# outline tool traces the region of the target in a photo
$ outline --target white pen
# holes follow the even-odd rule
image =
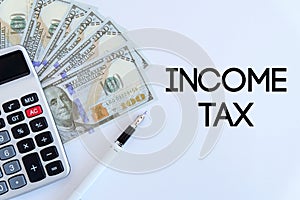
[[[138,125],[143,121],[145,117],[147,112],[146,112],[141,115],[139,115],[133,123],[127,127],[125,131],[121,134],[111,147],[111,149],[106,153],[102,159],[107,164],[111,162],[118,154],[122,149],[124,144],[125,144],[135,131]],[[81,200],[82,197],[87,191],[94,183],[103,171],[105,168],[105,166],[99,163],[97,165],[92,171],[74,191],[70,197],[69,196],[68,200]]]

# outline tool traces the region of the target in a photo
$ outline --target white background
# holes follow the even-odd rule
[[[255,102],[255,106],[249,115],[255,124],[255,128],[250,128],[243,123],[239,128],[231,128],[226,125],[219,141],[212,153],[204,160],[199,160],[199,155],[206,131],[203,121],[203,110],[199,110],[199,130],[193,143],[184,156],[171,165],[155,172],[146,174],[133,174],[119,172],[108,168],[83,198],[83,200],[104,199],[142,199],[146,200],[161,199],[194,199],[217,200],[221,199],[244,200],[298,200],[300,196],[300,151],[299,104],[298,86],[300,39],[300,4],[297,0],[273,1],[240,1],[236,0],[218,1],[187,0],[143,1],[134,0],[120,1],[113,0],[107,1],[87,0],[83,2],[97,6],[102,15],[111,17],[118,23],[129,30],[152,27],[172,30],[183,34],[192,39],[204,48],[220,71],[234,65],[244,69],[250,66],[260,72],[267,66],[274,65],[282,65],[288,67],[288,93],[282,94],[268,94],[264,92],[263,87],[257,87],[255,93],[248,94],[244,91],[234,94],[226,93],[226,103],[238,102],[245,106],[247,102]],[[67,197],[93,166],[97,161],[83,151],[79,140],[65,145],[73,170],[68,178],[46,187],[21,196],[14,200],[48,200],[52,199],[63,200]],[[135,140],[126,145],[127,151],[146,152],[169,142],[166,138],[162,140],[153,142],[154,146],[141,145],[144,141]],[[171,56],[160,56],[156,57],[149,54],[149,60],[154,63],[177,65],[182,64]],[[177,113],[169,113],[167,123],[181,115]],[[171,133],[164,129],[160,134],[165,135]],[[113,138],[119,134],[114,133],[109,137]],[[115,124],[106,125],[107,129]],[[201,93],[197,99],[201,101]],[[162,105],[164,100],[162,96]]]

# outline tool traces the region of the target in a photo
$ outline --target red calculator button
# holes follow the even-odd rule
[[[31,118],[39,115],[43,113],[41,106],[37,105],[39,106],[35,106],[30,108],[25,111],[26,112],[26,116],[29,118]]]

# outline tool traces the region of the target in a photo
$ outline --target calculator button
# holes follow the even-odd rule
[[[0,178],[4,177],[3,176],[3,174],[0,168]]]
[[[45,149],[44,148],[41,152],[41,156],[44,162],[45,161],[49,161],[54,159],[58,157],[59,155],[57,150],[55,146],[50,146],[52,147],[49,147]]]
[[[42,133],[36,136],[35,137],[36,142],[39,147],[45,146],[53,142],[53,138],[52,137],[51,132],[47,131],[47,132]]]
[[[19,122],[24,120],[25,118],[23,112],[19,111],[21,112],[14,113],[8,116],[7,115],[7,120],[9,124],[15,124]]]
[[[21,168],[20,164],[18,160],[14,160],[12,161],[7,163],[3,165],[3,168],[6,175],[10,175],[15,173],[21,170]]]
[[[14,101],[10,101],[2,105],[4,112],[6,112],[6,113],[14,111],[20,108],[20,104],[18,100],[12,100]]]
[[[25,96],[21,98],[22,105],[25,106],[31,105],[39,101],[38,97],[36,93],[32,93],[34,94],[30,94]]]
[[[10,188],[13,190],[18,189],[26,185],[27,184],[25,179],[24,175],[19,175],[14,177],[13,177],[8,180],[9,182]]]
[[[20,153],[26,153],[34,149],[35,149],[35,145],[33,139],[29,138],[27,139],[25,139],[17,143],[17,146]]]
[[[11,145],[12,146],[8,146],[0,149],[0,159],[2,160],[6,160],[11,158],[15,156],[16,154],[14,147]]]
[[[34,120],[33,120],[29,123],[32,131],[34,132],[38,132],[47,128],[48,126],[47,122],[45,118],[46,117],[41,117],[39,118],[38,118]]]
[[[2,195],[7,192],[8,192],[8,190],[7,185],[5,181],[0,181],[0,195]]]
[[[14,138],[17,139],[24,137],[30,134],[30,132],[29,128],[27,124],[21,124],[19,125],[18,125],[12,128],[11,130]]]
[[[10,141],[11,140],[9,135],[8,131],[4,130],[6,131],[0,131],[0,145],[4,144]]]
[[[1,118],[0,121],[0,129],[5,127],[5,124],[4,119]]]
[[[50,163],[46,165],[46,169],[49,176],[53,176],[58,174],[64,171],[64,169],[61,161],[57,161]]]
[[[33,153],[28,155],[27,155],[22,158],[23,162],[24,165],[29,178],[30,182],[37,182],[45,178],[46,176],[46,175],[39,157],[38,153]]]
[[[27,117],[30,118],[37,116],[43,113],[41,106],[35,106],[31,108],[30,108],[25,111]]]

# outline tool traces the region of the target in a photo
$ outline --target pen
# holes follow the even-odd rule
[[[114,143],[109,150],[104,156],[102,159],[105,163],[109,163],[113,161],[113,160],[122,149],[124,144],[125,144],[135,131],[139,124],[143,121],[145,117],[147,112],[145,112],[137,117],[135,121],[130,125],[126,128],[126,129],[118,138]],[[73,192],[71,196],[67,199],[70,200],[81,200],[82,197],[98,178],[105,168],[105,166],[98,163],[97,165],[87,177],[81,183]]]

